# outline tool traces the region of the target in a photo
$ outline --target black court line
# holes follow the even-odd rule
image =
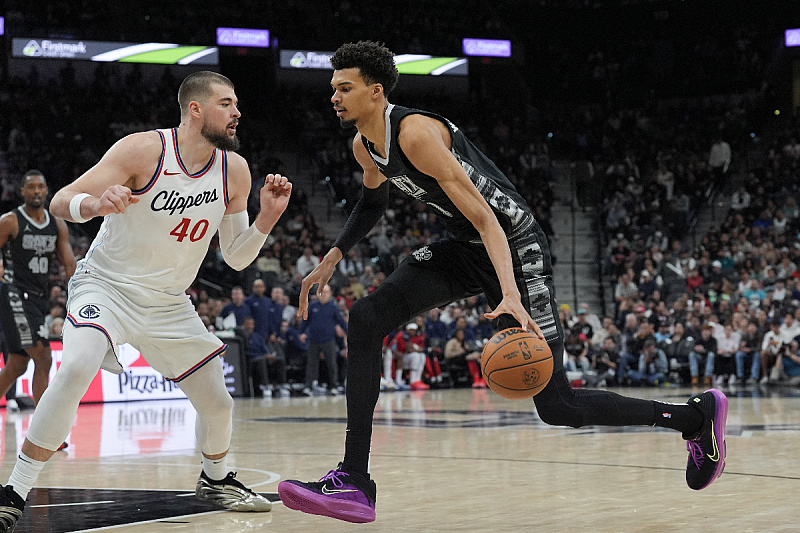
[[[402,427],[426,429],[450,429],[469,428],[486,429],[523,428],[537,430],[546,430],[563,429],[565,436],[576,436],[590,434],[606,434],[672,432],[672,430],[653,426],[589,426],[577,429],[564,426],[552,426],[544,423],[533,413],[505,412],[486,412],[484,417],[475,412],[458,410],[450,411],[437,410],[431,411],[421,411],[406,410],[393,412],[390,417],[380,416],[377,412],[374,422],[374,426],[393,427]],[[740,436],[746,432],[783,431],[800,431],[800,423],[775,423],[765,424],[727,425],[726,434],[733,437]],[[247,421],[269,423],[322,423],[345,425],[347,421],[345,417],[312,417],[276,416],[270,417],[247,418]],[[437,416],[463,416],[468,417],[460,420],[445,420],[433,418]],[[425,417],[419,417],[424,413]]]
[[[15,533],[68,533],[142,523],[188,523],[179,519],[188,516],[219,512],[224,513],[230,512],[193,497],[186,497],[188,491],[65,488],[34,488],[29,495],[23,516],[15,529]],[[273,502],[279,501],[277,493],[260,493]]]

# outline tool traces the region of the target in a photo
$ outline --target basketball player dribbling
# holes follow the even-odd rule
[[[226,458],[231,438],[233,401],[226,389],[220,357],[226,347],[217,337],[207,331],[185,292],[195,277],[216,231],[226,263],[239,271],[252,262],[288,203],[292,187],[287,178],[269,173],[260,194],[260,211],[251,226],[245,209],[252,181],[246,160],[234,152],[239,146],[236,130],[240,115],[233,85],[226,77],[212,72],[197,72],[185,78],[178,92],[182,123],[176,128],[136,133],[117,141],[94,167],[53,196],[51,214],[79,223],[97,216],[105,217],[97,236],[69,282],[68,320],[63,327],[63,363],[37,407],[16,465],[5,487],[0,487],[0,531],[12,531],[23,512],[25,500],[45,463],[69,433],[81,398],[100,368],[117,373],[123,371],[115,355],[119,343],[129,343],[139,350],[152,367],[180,386],[198,413],[196,434],[204,465],[195,489],[197,497],[233,511],[270,511],[271,502],[242,485],[227,468]]]
[[[362,195],[329,253],[303,281],[299,313],[307,314],[309,289],[325,286],[340,259],[378,223],[388,204],[388,181],[425,204],[442,220],[454,238],[424,246],[408,257],[375,292],[355,302],[350,311],[348,344],[347,419],[344,460],[317,482],[282,481],[278,493],[289,508],[352,522],[375,521],[376,486],[368,471],[373,415],[380,388],[382,339],[393,329],[425,311],[483,292],[494,310],[485,316],[498,319],[499,329],[515,326],[532,330],[547,341],[553,354],[563,354],[563,334],[553,287],[551,258],[545,234],[508,178],[448,120],[436,114],[390,104],[387,97],[399,78],[392,52],[374,41],[343,45],[333,54],[332,103],[343,127],[357,127],[352,149],[364,172]],[[578,427],[590,425],[654,425],[681,431],[688,441],[687,484],[695,490],[706,487],[723,472],[725,453],[724,435],[728,402],[723,392],[713,389],[690,398],[687,404],[672,404],[624,397],[608,391],[571,389],[560,357],[555,357],[553,375],[547,386],[533,398],[540,418],[548,424]]]

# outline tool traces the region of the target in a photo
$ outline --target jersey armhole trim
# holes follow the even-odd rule
[[[165,137],[162,131],[156,130],[159,135],[161,141],[162,147],[161,153],[157,167],[155,172],[147,184],[143,188],[136,190],[130,192],[135,195],[140,195],[145,193],[151,189],[155,184],[160,174],[164,164],[166,145]]]
[[[227,168],[227,152],[222,150],[222,176],[223,194],[224,204],[227,209],[229,202],[228,177]]]

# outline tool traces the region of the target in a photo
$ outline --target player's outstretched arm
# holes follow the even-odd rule
[[[129,135],[120,140],[111,147],[98,163],[73,182],[57,192],[50,203],[50,212],[56,217],[75,222],[83,222],[97,216],[104,216],[109,214],[124,213],[128,205],[138,202],[138,198],[132,196],[131,191],[145,185],[157,167],[162,151],[162,145],[159,134],[153,130]]]
[[[348,251],[362,239],[366,236],[383,215],[389,202],[387,179],[377,169],[363,145],[360,133],[355,136],[353,143],[353,150],[355,158],[362,168],[363,172],[362,196],[357,202],[330,251],[326,254],[317,267],[305,277],[302,283],[297,315],[307,319],[308,299],[309,291],[316,286],[318,296],[331,278],[337,265]]]
[[[226,213],[219,227],[220,247],[223,257],[228,265],[237,270],[242,270],[252,263],[258,255],[269,233],[280,218],[287,206],[291,195],[292,185],[287,178],[278,174],[268,174],[260,193],[260,210],[253,224],[249,226],[249,220],[246,209],[251,183],[249,168],[245,160],[236,154],[230,154],[228,168],[231,197]]]
[[[542,334],[540,329],[521,302],[521,296],[514,277],[510,250],[506,236],[495,215],[450,150],[448,144],[450,135],[444,124],[437,120],[421,115],[412,115],[404,119],[398,141],[403,151],[411,162],[418,170],[435,178],[444,191],[456,206],[473,225],[479,233],[494,267],[502,289],[503,299],[494,311],[486,314],[487,318],[495,318],[501,314],[508,314],[518,321],[524,330],[532,329],[540,338]]]

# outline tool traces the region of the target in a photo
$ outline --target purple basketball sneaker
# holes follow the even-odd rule
[[[689,487],[695,490],[704,489],[723,473],[725,465],[726,450],[725,433],[728,405],[728,400],[724,393],[716,389],[711,389],[690,398],[687,403],[698,409],[702,414],[704,418],[700,431],[692,435],[684,435],[689,453],[686,472],[686,480]]]
[[[375,521],[376,484],[368,477],[343,471],[341,462],[337,468],[330,471],[317,482],[302,482],[295,480],[282,481],[278,487],[278,494],[286,507],[311,514],[326,516],[349,522],[360,523]]]

